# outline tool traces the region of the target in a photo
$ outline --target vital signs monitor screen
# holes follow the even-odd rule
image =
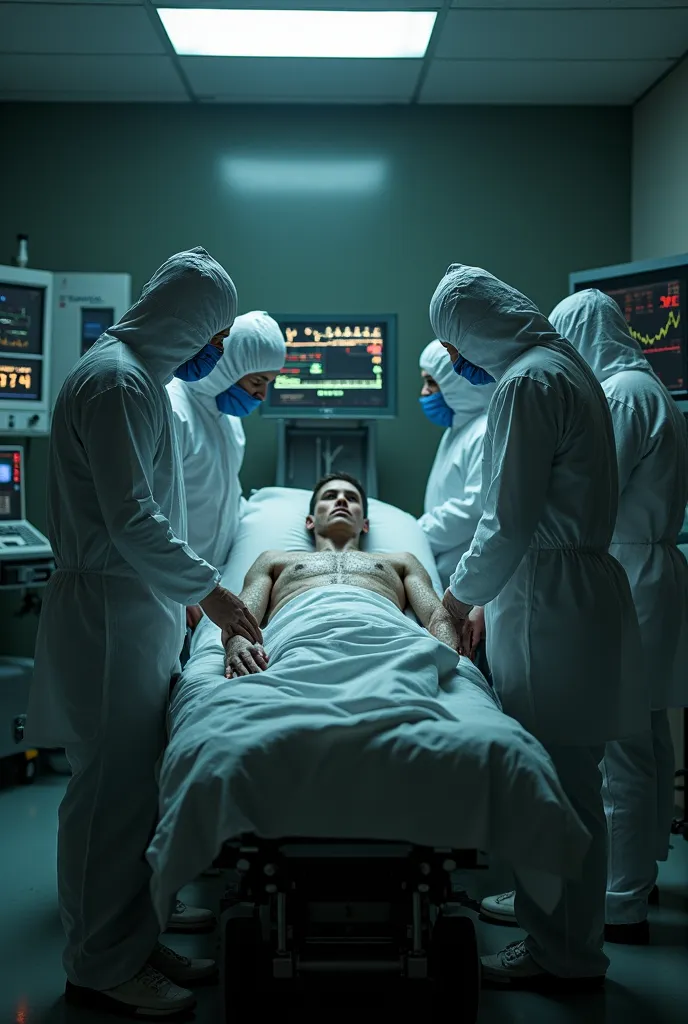
[[[276,316],[284,335],[287,347],[285,364],[268,392],[263,408],[264,415],[291,418],[322,416],[361,418],[394,416],[396,412],[395,336],[396,318],[392,316],[302,316],[298,317]]]
[[[0,282],[0,399],[40,400],[42,393],[43,329],[45,292],[43,288]]]
[[[576,290],[592,287],[601,290],[614,299],[622,310],[632,335],[638,342],[654,371],[670,392],[682,392],[688,390],[687,276],[683,267],[672,270],[644,273],[621,278],[610,278],[596,282],[577,283]]]

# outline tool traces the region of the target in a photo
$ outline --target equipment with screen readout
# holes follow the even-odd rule
[[[131,304],[131,278],[129,274],[115,273],[88,273],[56,272],[54,276],[52,368],[51,390],[53,407],[66,376],[70,370],[104,332],[120,320]]]
[[[277,486],[308,487],[321,476],[338,471],[348,473],[360,478],[371,498],[377,494],[375,421],[396,416],[396,315],[281,315],[273,314],[283,332],[287,346],[285,365],[269,388],[261,410],[263,416],[278,419]]]
[[[48,272],[8,266],[0,266],[0,433],[28,435],[45,434],[49,429],[51,353],[51,328],[53,275]]]
[[[263,415],[274,417],[305,418],[315,417],[348,419],[391,418],[396,415],[396,316],[284,316],[274,315],[284,334],[287,348],[285,365],[268,392],[262,411]]]
[[[657,375],[682,407],[688,398],[688,254],[679,256],[612,266],[570,275],[570,289],[571,293],[590,288],[597,288],[612,297],[622,310],[631,332]]]
[[[26,520],[24,478],[24,452],[21,446],[0,446],[0,588],[34,587],[45,584],[54,569],[54,560],[49,542],[41,533]]]

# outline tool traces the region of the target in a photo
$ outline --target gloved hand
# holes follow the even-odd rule
[[[198,604],[193,606],[187,606],[186,611],[186,624],[188,628],[194,631],[202,619],[203,615],[202,609]]]
[[[478,646],[485,636],[485,625],[484,608],[480,606],[474,606],[469,613],[467,618],[464,620],[461,635],[463,648],[470,659],[474,660],[476,651]]]
[[[219,585],[199,604],[207,616],[222,629],[222,642],[224,647],[232,636],[242,636],[250,642],[262,643],[262,635],[259,625],[254,616],[239,597]]]
[[[228,640],[225,646],[225,676],[229,679],[259,673],[268,667],[269,657],[261,645],[253,644],[240,636],[234,636]]]

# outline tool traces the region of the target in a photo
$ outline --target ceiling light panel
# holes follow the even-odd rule
[[[158,13],[173,46],[179,55],[190,56],[329,58],[419,59],[425,55],[436,18],[435,11],[393,11],[233,10],[161,8]]]

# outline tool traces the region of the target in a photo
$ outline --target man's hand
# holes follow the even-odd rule
[[[449,589],[447,589],[442,600],[442,604],[451,617],[460,634],[463,629],[463,624],[467,617],[473,606],[458,601],[453,595]]]
[[[240,636],[230,637],[225,645],[225,675],[228,679],[255,674],[263,671],[268,667],[269,657],[262,646],[250,642]]]
[[[234,636],[240,636],[251,642],[262,644],[262,634],[257,620],[240,598],[218,585],[200,604],[206,615],[223,630],[222,641],[225,648],[228,639]]]
[[[186,626],[194,632],[203,617],[203,610],[198,604],[193,606],[187,606],[186,611]]]
[[[480,606],[474,606],[471,610],[468,616],[464,621],[461,633],[462,645],[467,656],[472,660],[474,660],[476,649],[485,636],[485,627],[484,608]]]

